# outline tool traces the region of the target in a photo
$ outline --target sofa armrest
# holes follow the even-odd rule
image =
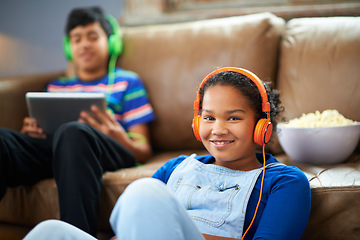
[[[25,93],[29,91],[43,91],[46,85],[49,81],[65,74],[61,72],[53,73],[23,76],[1,77],[0,80],[0,112],[3,114],[0,114],[0,127],[10,128],[11,129],[18,130],[21,128],[23,119],[28,114],[27,111],[25,99]]]

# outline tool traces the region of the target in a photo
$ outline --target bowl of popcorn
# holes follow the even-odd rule
[[[277,125],[277,135],[282,148],[289,157],[295,161],[319,165],[340,163],[346,160],[354,151],[357,146],[360,136],[360,123],[346,118],[336,110],[326,110],[321,113],[317,111],[313,113],[303,114],[300,118],[295,118],[287,122],[282,122]]]

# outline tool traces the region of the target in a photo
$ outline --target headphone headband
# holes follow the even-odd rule
[[[199,129],[201,118],[199,114],[200,110],[200,101],[201,97],[200,95],[200,91],[204,86],[209,79],[215,75],[221,72],[226,72],[230,71],[235,72],[242,74],[247,77],[253,82],[255,83],[260,93],[262,100],[262,111],[267,114],[267,119],[263,118],[258,121],[255,127],[254,134],[254,142],[260,145],[266,144],[270,139],[272,130],[272,126],[270,118],[270,109],[271,111],[270,105],[265,87],[262,81],[254,74],[246,69],[233,67],[225,67],[213,71],[204,78],[199,87],[197,92],[196,99],[194,102],[194,117],[192,122],[192,126],[194,134],[197,140],[202,141],[200,136]]]
[[[109,23],[111,26],[112,30],[112,34],[119,34],[117,35],[121,36],[120,27],[120,26],[116,18],[109,14],[107,14],[106,13],[105,18]]]
[[[230,67],[223,67],[225,68],[220,68],[208,74],[203,80],[198,88],[196,100],[194,104],[194,111],[196,111],[195,115],[198,115],[200,108],[200,89],[204,87],[205,83],[212,77],[217,74],[221,72],[225,72],[230,71],[239,73],[244,75],[250,79],[251,81],[255,83],[260,93],[262,100],[262,111],[267,114],[268,118],[270,115],[270,102],[269,104],[267,93],[262,81],[253,73],[250,71],[242,68]]]

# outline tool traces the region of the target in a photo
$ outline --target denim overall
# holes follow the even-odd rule
[[[205,164],[195,159],[195,153],[182,162],[173,172],[168,180],[167,184],[187,211],[200,231],[205,234],[220,236],[231,238],[241,238],[243,232],[243,228],[246,210],[250,196],[257,180],[263,168],[246,171],[233,170],[220,166],[212,164]],[[274,166],[274,164],[269,164],[266,168]]]

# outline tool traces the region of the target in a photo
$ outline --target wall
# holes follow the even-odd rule
[[[0,9],[0,77],[16,75],[22,75],[58,71],[63,71],[67,64],[62,49],[62,41],[64,34],[64,27],[67,16],[71,9],[75,7],[98,5],[102,7],[106,13],[111,14],[118,19],[122,13],[123,0],[108,0],[104,1],[96,0],[63,0],[59,1],[37,0],[1,0]]]
[[[360,16],[360,0],[250,0],[159,0],[124,0],[124,13],[121,21],[123,25],[131,26],[129,25],[161,24],[214,18],[243,15],[262,12],[270,12],[287,20],[297,17],[316,17],[339,16]]]
[[[178,22],[247,14],[259,12],[268,11],[286,19],[294,17],[325,16],[360,16],[360,0],[349,0],[345,1],[335,0],[273,0],[271,5],[266,1],[259,0],[255,1],[235,0],[129,0],[63,0],[59,1],[37,0],[1,0],[0,9],[0,77],[59,71],[64,71],[67,65],[62,49],[62,40],[64,33],[65,20],[70,10],[75,7],[84,6],[100,5],[108,13],[119,19],[121,24],[126,26]],[[275,6],[273,2],[293,2],[292,6]],[[327,3],[325,4],[318,4],[302,5],[306,2]],[[241,6],[246,2],[250,4],[249,6]],[[253,2],[257,3],[257,7],[251,6]],[[267,3],[265,7],[259,3]]]

